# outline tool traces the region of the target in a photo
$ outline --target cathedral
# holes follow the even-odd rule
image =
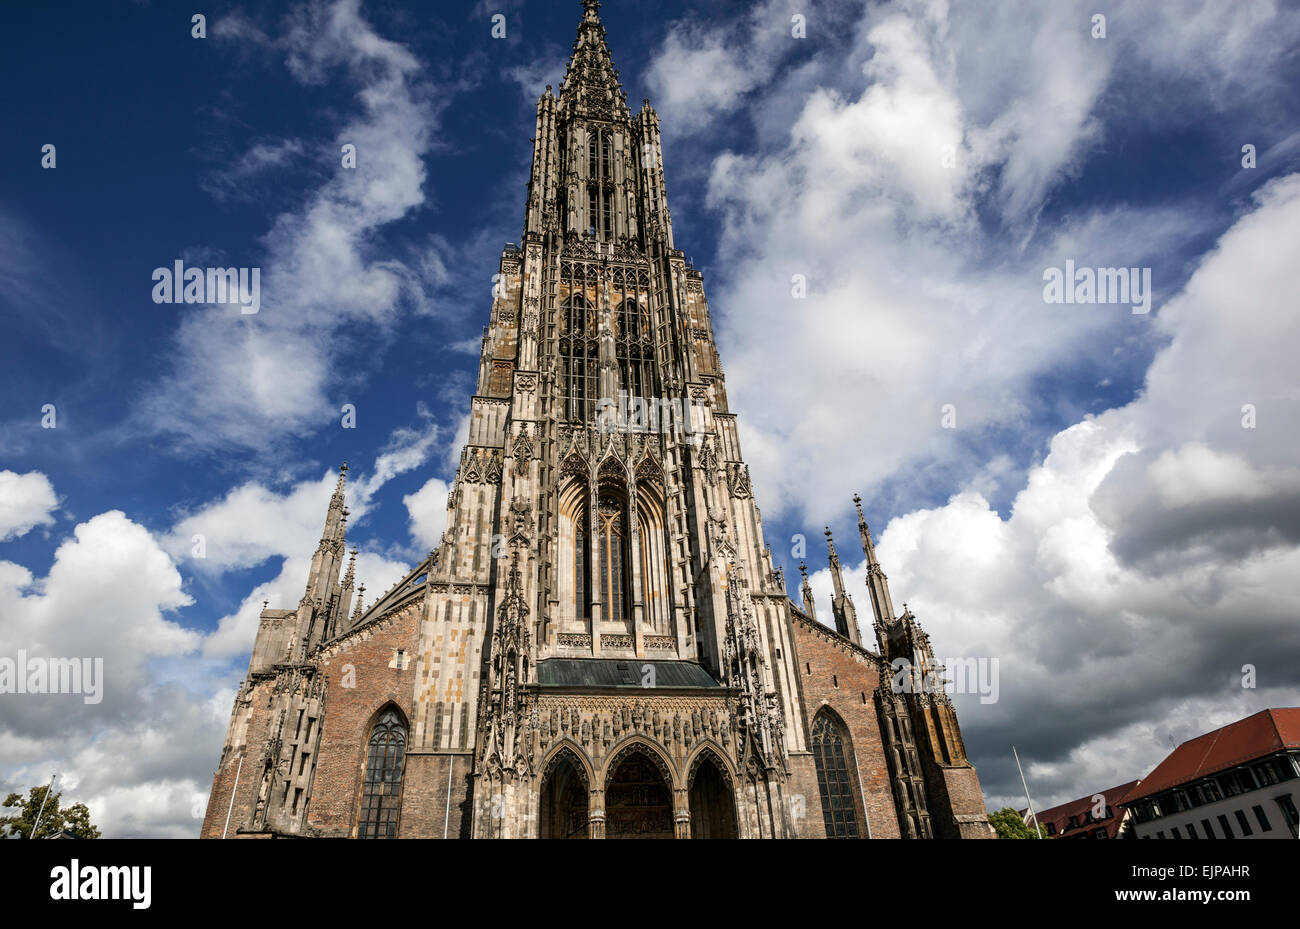
[[[928,637],[909,610],[896,611],[857,497],[874,639],[864,640],[829,529],[833,629],[819,622],[805,572],[797,605],[771,558],[728,399],[701,275],[674,245],[661,159],[661,126],[648,100],[633,113],[621,88],[594,0],[584,0],[576,42],[558,95],[549,86],[539,99],[522,243],[505,247],[482,348],[468,436],[448,500],[447,528],[435,551],[367,607],[346,550],[345,464],[341,469],[303,595],[295,609],[264,609],[214,778],[202,837],[508,838],[992,838],[975,769],[967,758],[954,708],[942,688],[899,686],[900,666],[929,681],[938,671]]]

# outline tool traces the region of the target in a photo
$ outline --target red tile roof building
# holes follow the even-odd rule
[[[1121,804],[1140,782],[1136,780],[1119,786],[1074,800],[1036,813],[1037,822],[1047,838],[1113,839],[1118,837],[1130,814]],[[1025,811],[1021,814],[1032,827],[1032,822]]]
[[[1121,803],[1133,811],[1135,832],[1138,838],[1297,838],[1300,830],[1300,707],[1265,710],[1181,744],[1147,776]]]

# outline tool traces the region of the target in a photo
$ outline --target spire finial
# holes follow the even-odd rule
[[[341,501],[344,490],[346,475],[349,469],[346,461],[340,466],[334,496],[335,500]]]

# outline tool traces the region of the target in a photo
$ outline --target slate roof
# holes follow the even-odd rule
[[[581,659],[551,658],[537,663],[538,681],[543,688],[646,688],[644,677],[648,665],[653,668],[653,685],[656,689],[671,688],[722,688],[720,684],[698,664],[689,661],[667,660],[611,659],[585,658]]]

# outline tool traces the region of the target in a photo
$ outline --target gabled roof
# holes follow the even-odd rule
[[[1141,788],[1126,799],[1126,804],[1199,779],[1287,749],[1300,749],[1300,707],[1265,710],[1181,744],[1141,782]]]

